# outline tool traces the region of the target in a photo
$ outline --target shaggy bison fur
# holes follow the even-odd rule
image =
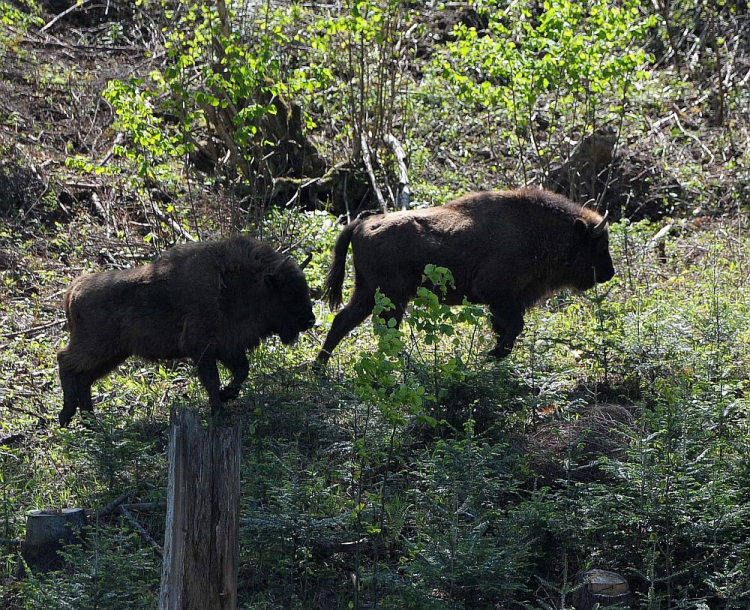
[[[91,385],[133,354],[151,360],[189,357],[196,366],[198,376],[207,392],[213,414],[220,413],[223,401],[235,399],[250,370],[245,351],[257,347],[261,340],[276,333],[286,345],[294,342],[299,333],[313,327],[315,320],[307,283],[301,269],[292,259],[277,252],[270,245],[245,237],[238,237],[224,241],[193,243],[173,247],[150,264],[135,268],[98,273],[77,278],[66,292],[64,303],[70,334],[69,344],[57,354],[65,405],[59,415],[60,425],[67,426],[79,405],[82,411],[92,411]],[[232,381],[221,390],[217,359],[232,372]]]
[[[609,250],[606,218],[559,195],[538,189],[480,192],[463,196],[442,206],[429,209],[398,212],[358,219],[344,228],[335,245],[332,263],[326,281],[325,294],[332,309],[340,306],[347,251],[352,246],[354,273],[354,290],[349,302],[336,316],[317,360],[325,364],[339,342],[371,313],[377,288],[395,304],[394,318],[400,322],[406,307],[420,284],[425,266],[430,263],[446,267],[453,273],[456,288],[449,291],[444,301],[452,305],[462,303],[465,296],[472,303],[489,305],[490,320],[497,337],[497,344],[490,354],[499,359],[508,355],[523,327],[523,313],[548,293],[566,287],[584,290],[613,278],[614,269]]]

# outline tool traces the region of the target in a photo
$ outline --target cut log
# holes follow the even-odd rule
[[[59,510],[35,510],[27,513],[26,536],[21,549],[21,554],[29,568],[36,573],[58,569],[63,566],[63,561],[58,552],[67,544],[81,541],[82,529],[87,523],[85,511],[81,508],[71,508]]]
[[[632,600],[632,595],[627,581],[617,573],[599,569],[591,569],[581,574],[581,584],[574,594],[573,604],[577,610],[592,610],[596,607],[603,608],[631,608]]]
[[[240,427],[216,427],[212,424],[206,429],[200,422],[197,411],[182,409],[172,419],[169,450],[167,514],[163,566],[159,610],[234,610],[237,606],[237,575],[239,551]]]

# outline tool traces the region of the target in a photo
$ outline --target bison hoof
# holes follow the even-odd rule
[[[322,359],[319,357],[314,360],[304,365],[304,372],[308,372],[314,376],[321,376],[325,375],[326,370],[327,366],[328,358]]]
[[[229,419],[229,415],[227,411],[222,407],[217,407],[219,408],[212,407],[211,412],[211,417],[215,423],[226,423]]]
[[[325,368],[328,362],[331,357],[331,353],[325,350],[321,349],[316,357],[314,365],[317,368]]]
[[[507,357],[511,352],[512,346],[501,345],[497,345],[494,349],[489,352],[489,355],[494,358],[499,360]]]
[[[240,391],[239,387],[227,386],[220,391],[220,400],[223,402],[234,400],[239,396]]]

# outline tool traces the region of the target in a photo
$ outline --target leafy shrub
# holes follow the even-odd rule
[[[509,139],[513,146],[508,154],[521,156],[525,178],[530,167],[549,169],[551,163],[565,157],[571,139],[579,141],[605,124],[622,120],[626,104],[635,84],[647,74],[640,69],[649,57],[636,46],[656,20],[642,14],[636,0],[615,6],[602,0],[579,3],[566,0],[550,0],[538,12],[521,2],[499,7],[495,1],[478,6],[489,18],[488,32],[481,32],[463,25],[455,27],[456,41],[448,44],[445,52],[436,58],[434,67],[443,82],[447,82],[467,111],[487,118],[487,133],[490,143]]]

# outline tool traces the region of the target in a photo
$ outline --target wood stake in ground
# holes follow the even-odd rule
[[[239,549],[238,529],[239,525],[240,455],[241,439],[239,425],[231,428],[203,427],[197,411],[182,409],[174,416],[170,434],[168,477],[168,503],[161,590],[159,610],[234,610],[237,606],[237,576]]]

